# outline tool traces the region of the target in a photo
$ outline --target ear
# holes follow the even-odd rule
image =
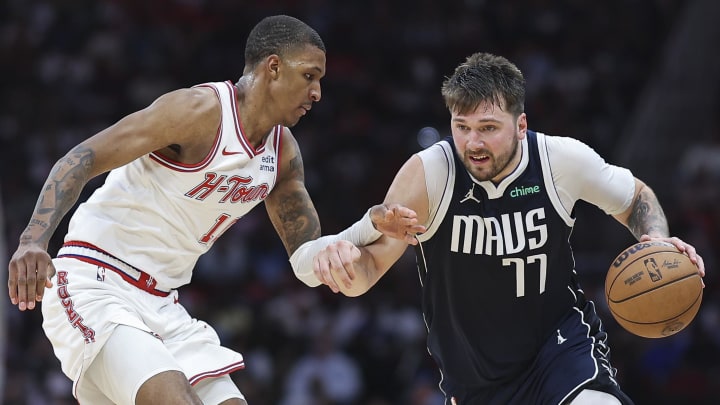
[[[266,66],[267,72],[272,79],[277,79],[279,75],[279,70],[281,62],[280,57],[274,54],[267,57],[266,62]]]
[[[524,139],[526,135],[528,127],[527,124],[527,117],[525,113],[521,113],[517,120],[517,128],[519,136],[517,137],[520,139]]]

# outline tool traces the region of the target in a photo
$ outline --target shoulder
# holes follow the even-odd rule
[[[158,118],[166,121],[166,123],[177,130],[186,129],[195,130],[206,125],[214,125],[219,124],[221,109],[220,102],[214,90],[208,87],[192,87],[173,90],[158,97],[147,109],[151,113]]]
[[[577,139],[569,137],[538,134],[538,141],[541,151],[544,148],[550,166],[553,172],[566,172],[572,174],[573,177],[580,178],[584,176],[592,178],[598,170],[602,170],[607,164],[603,157],[587,144]]]
[[[196,87],[178,89],[167,93],[157,99],[155,103],[160,103],[169,104],[183,112],[200,114],[220,108],[220,103],[216,91],[211,87],[202,86]]]
[[[280,140],[282,147],[282,151],[285,156],[293,157],[300,154],[300,149],[297,140],[289,127],[281,126],[280,129]]]
[[[298,179],[304,179],[304,171],[302,155],[297,141],[290,128],[281,126],[280,137],[279,162],[280,160],[280,175],[279,180]]]
[[[544,143],[550,157],[554,159],[564,159],[568,158],[581,160],[586,157],[591,156],[599,156],[595,150],[585,143],[577,139],[569,137],[549,135],[541,133],[537,133],[539,143]]]
[[[445,167],[449,165],[453,162],[453,153],[452,148],[448,140],[442,140],[415,154],[420,158],[424,166],[429,167]]]

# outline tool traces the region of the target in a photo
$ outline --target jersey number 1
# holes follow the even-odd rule
[[[204,234],[199,241],[203,244],[207,244],[212,242],[233,225],[238,220],[237,218],[233,220],[228,222],[231,216],[227,214],[222,214],[216,219],[214,224],[209,231]]]

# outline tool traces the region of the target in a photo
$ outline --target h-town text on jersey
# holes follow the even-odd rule
[[[209,172],[205,174],[205,180],[186,193],[185,196],[199,200],[204,200],[210,196],[213,192],[219,192],[222,196],[218,202],[223,203],[228,201],[232,203],[242,202],[245,203],[257,200],[264,200],[269,193],[270,188],[267,183],[252,185],[253,178],[249,177],[218,175],[215,173]]]

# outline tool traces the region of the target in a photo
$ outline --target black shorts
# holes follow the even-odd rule
[[[618,398],[623,405],[633,405],[633,401],[622,392],[615,378],[616,370],[610,365],[610,351],[606,343],[606,334],[592,302],[588,302],[583,310],[575,309],[568,313],[559,326],[557,332],[552,334],[541,349],[535,361],[527,371],[514,380],[491,388],[478,389],[454,387],[447,392],[446,405],[523,405],[568,404],[584,389],[589,389],[606,392]]]

